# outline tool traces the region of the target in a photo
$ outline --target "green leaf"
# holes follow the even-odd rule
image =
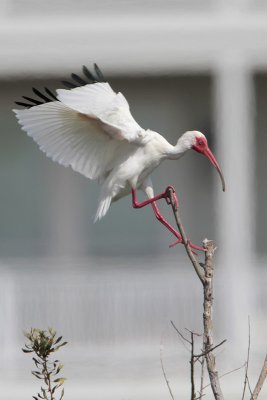
[[[47,393],[46,395],[46,390],[45,389],[41,387],[42,395],[43,393],[43,398],[46,400],[48,400]]]
[[[41,367],[41,362],[37,360],[37,359],[33,357],[34,358],[32,358],[37,368],[40,369]]]
[[[58,387],[64,384],[64,383],[66,379],[67,378],[58,378],[54,380],[55,383],[59,383]]]
[[[64,395],[64,389],[63,387],[60,398],[59,400],[63,400],[62,399]]]
[[[56,389],[57,389],[57,385],[55,385],[52,390],[51,392],[53,395]]]
[[[32,371],[32,373],[34,373],[38,375],[41,375],[41,372],[39,371]]]
[[[67,344],[69,343],[67,342],[63,342],[63,343],[53,348],[52,351],[54,351],[54,352],[60,349],[61,347],[66,345]]]
[[[63,364],[60,364],[56,370],[54,374],[57,375],[63,367]]]
[[[55,342],[55,344],[56,344],[60,342],[62,338],[62,336],[60,336],[60,338],[59,336]]]
[[[42,377],[38,375],[33,371],[32,373],[35,377],[39,379],[44,379]]]

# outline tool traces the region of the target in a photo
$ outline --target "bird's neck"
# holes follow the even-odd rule
[[[185,141],[183,137],[184,136],[180,137],[176,145],[175,146],[171,146],[170,150],[169,148],[168,157],[170,159],[177,159],[179,158],[188,151],[191,147],[191,146],[186,140]]]

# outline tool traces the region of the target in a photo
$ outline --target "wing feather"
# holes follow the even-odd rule
[[[94,119],[86,118],[82,118],[80,114],[61,103],[57,101],[43,104],[29,109],[19,110],[14,110],[19,123],[24,131],[37,142],[40,148],[46,155],[64,166],[70,166],[76,171],[91,179],[101,179],[113,163],[119,148],[122,144],[120,141],[112,140],[109,136]]]
[[[103,129],[114,138],[118,140],[126,140],[137,143],[141,141],[145,135],[144,131],[131,115],[128,102],[121,93],[115,93],[107,82],[98,82],[94,84],[90,84],[70,90],[62,89],[57,89],[58,99],[65,105],[89,117],[94,118],[100,121]]]
[[[91,179],[102,179],[127,155],[132,143],[134,145],[142,145],[142,141],[146,134],[144,130],[139,126],[130,113],[128,102],[121,93],[116,94],[107,82],[98,82],[69,90],[61,89],[57,91],[59,101],[53,101],[22,110],[14,110],[18,120],[22,127],[38,144],[40,148],[46,155],[64,166],[70,166],[76,171]]]
[[[60,101],[69,107],[81,113],[89,115],[95,117],[106,109],[116,97],[116,93],[112,89],[108,83],[100,83],[98,82],[96,83],[74,88],[70,90],[64,89],[57,89],[57,97],[59,101]]]

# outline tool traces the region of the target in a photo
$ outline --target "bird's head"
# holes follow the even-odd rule
[[[185,133],[185,140],[188,141],[188,147],[202,154],[207,157],[219,173],[222,183],[222,188],[224,192],[225,190],[225,181],[220,167],[218,162],[212,152],[209,148],[207,140],[205,136],[205,135],[198,131],[190,131]]]

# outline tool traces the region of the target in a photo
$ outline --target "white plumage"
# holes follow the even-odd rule
[[[111,202],[142,186],[148,196],[153,199],[153,190],[149,175],[165,158],[177,159],[186,151],[192,148],[208,156],[219,171],[219,166],[205,152],[208,148],[205,136],[201,133],[196,131],[186,132],[178,141],[176,146],[172,146],[158,133],[141,128],[131,115],[128,102],[121,93],[115,93],[107,82],[96,82],[69,90],[61,89],[57,90],[57,100],[46,102],[27,109],[14,110],[19,123],[28,135],[32,137],[46,155],[64,166],[71,166],[73,170],[78,172],[91,179],[98,179],[102,186],[99,204],[94,220],[100,219],[106,214],[110,206]]]

